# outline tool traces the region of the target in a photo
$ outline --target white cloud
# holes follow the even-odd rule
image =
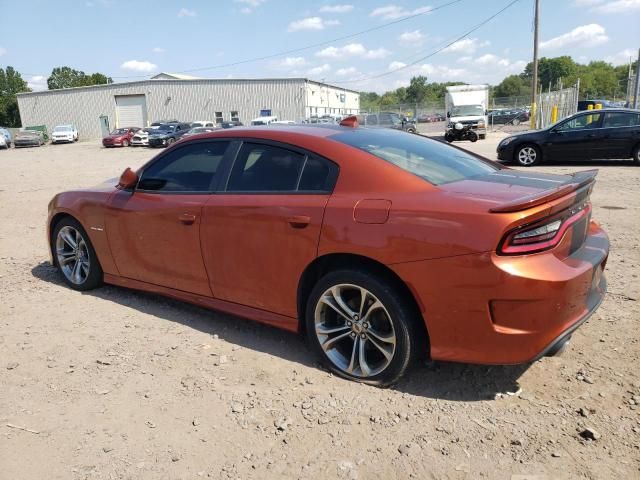
[[[623,13],[636,11],[640,11],[640,0],[617,0],[599,4],[591,9],[593,11],[599,13]]]
[[[330,46],[316,53],[315,55],[322,58],[330,58],[343,59],[351,57],[360,57],[368,59],[379,59],[384,58],[390,54],[388,50],[381,48],[369,50],[359,43],[352,43],[339,47]]]
[[[182,8],[178,11],[177,15],[179,18],[186,17],[193,17],[197,16],[197,13],[195,11],[187,9],[188,8]]]
[[[2,56],[6,54],[7,53],[7,49],[3,47],[0,47],[0,56]]]
[[[330,71],[332,67],[328,64],[324,64],[319,66],[312,68],[307,71],[307,75],[312,76],[319,75]]]
[[[151,72],[157,70],[158,66],[148,61],[129,60],[121,64],[120,68],[126,70],[141,72]]]
[[[609,56],[605,57],[605,61],[606,61],[615,65],[621,65],[628,64],[630,58],[634,61],[637,57],[637,51],[630,49],[625,49],[621,51]]]
[[[266,1],[267,0],[234,0],[234,3],[244,4],[245,6],[239,11],[243,14],[248,14],[252,13],[254,9],[258,7]]]
[[[239,11],[243,14],[248,14],[252,13],[252,9],[248,7],[244,7]]]
[[[458,63],[468,63],[473,60],[473,57],[471,56],[462,56],[455,61]]]
[[[433,7],[427,6],[420,7],[413,10],[408,10],[402,7],[397,5],[392,4],[386,6],[377,8],[373,10],[369,15],[375,17],[380,17],[384,19],[388,19],[392,20],[404,17],[426,13],[430,11]]]
[[[602,2],[604,0],[574,0],[574,4],[579,7],[586,6],[590,6],[598,4]]]
[[[442,51],[448,53],[461,53],[470,54],[474,53],[478,49],[490,45],[490,41],[480,41],[476,38],[465,38],[454,43],[449,46]]]
[[[165,51],[165,49],[160,47],[155,47],[151,50],[155,53],[164,53]]]
[[[422,34],[420,30],[410,31],[404,32],[398,37],[398,41],[402,44],[408,46],[419,46],[423,44],[426,37],[426,35]]]
[[[540,43],[540,49],[557,49],[575,45],[582,47],[591,47],[605,43],[609,40],[604,28],[598,24],[589,24],[581,26],[575,28],[569,32]]]
[[[280,62],[279,61],[278,66],[287,68],[298,67],[306,65],[307,63],[304,57],[287,57]]]
[[[406,63],[398,61],[393,61],[389,64],[388,69],[391,71],[400,69],[405,67],[406,65]]]
[[[320,17],[308,17],[303,19],[291,22],[289,25],[287,30],[290,32],[305,30],[323,30],[330,26],[338,25],[340,22],[337,20],[325,20]]]
[[[38,76],[33,76],[29,79],[27,81],[28,86],[31,90],[36,91],[47,90],[48,86],[47,85],[47,81],[45,77],[40,75],[36,75]]]
[[[322,13],[347,13],[353,10],[354,9],[353,5],[346,4],[344,5],[326,5],[322,7],[318,10]]]
[[[347,68],[342,68],[337,70],[336,73],[337,76],[353,76],[359,74],[358,70],[354,67],[349,67]]]

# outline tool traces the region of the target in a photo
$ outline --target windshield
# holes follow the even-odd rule
[[[128,130],[126,129],[116,129],[111,132],[111,135],[120,135],[128,133]]]
[[[157,127],[156,131],[165,132],[171,132],[175,130],[175,126],[173,125],[161,125]]]
[[[418,135],[409,135],[403,132],[389,129],[374,129],[361,128],[331,136],[330,139],[335,140],[367,152],[391,163],[435,185],[463,180],[491,173],[500,168],[456,148],[447,145],[438,141],[427,139]]]
[[[484,108],[480,105],[463,105],[459,106],[455,106],[452,108],[451,115],[455,117],[460,116],[480,116],[484,115]]]
[[[72,130],[70,126],[58,126],[54,128],[54,132],[68,132]]]

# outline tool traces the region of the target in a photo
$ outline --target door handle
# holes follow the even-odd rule
[[[295,215],[297,216],[292,216],[287,218],[287,220],[291,227],[300,229],[305,227],[309,225],[311,219],[309,216],[301,215]]]
[[[184,213],[183,213],[178,216],[180,222],[186,225],[191,225],[195,222],[196,216],[192,214]]]
[[[587,134],[587,137],[590,138],[594,138],[598,135],[594,134]]]

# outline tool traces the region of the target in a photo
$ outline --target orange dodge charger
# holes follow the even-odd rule
[[[562,350],[573,332],[597,309],[607,290],[604,271],[609,249],[607,234],[591,218],[590,198],[596,171],[556,175],[510,169],[446,144],[400,131],[359,127],[354,116],[338,125],[237,128],[189,137],[160,153],[136,172],[127,168],[118,181],[96,189],[58,193],[49,204],[48,233],[53,262],[71,289],[88,290],[105,283],[153,292],[290,330],[306,333],[311,347],[334,373],[346,378],[382,386],[395,382],[415,358],[487,364],[526,363]]]

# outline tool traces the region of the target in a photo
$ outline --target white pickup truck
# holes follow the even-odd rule
[[[448,118],[447,129],[450,124],[461,123],[464,125],[471,124],[473,129],[478,135],[480,139],[486,138],[488,120],[487,115],[488,99],[489,89],[488,85],[461,85],[446,87],[445,103],[446,113]]]

